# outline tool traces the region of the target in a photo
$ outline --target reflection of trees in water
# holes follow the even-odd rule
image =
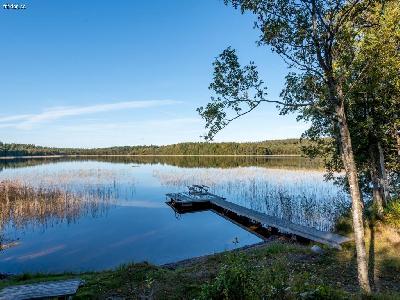
[[[181,167],[194,168],[200,167],[205,168],[215,167],[222,168],[230,168],[244,166],[256,166],[274,168],[312,169],[320,168],[322,166],[321,162],[300,157],[277,157],[255,156],[167,156],[96,156],[94,157],[65,157],[43,158],[32,158],[24,159],[20,158],[14,159],[0,160],[0,168],[18,168],[59,162],[74,161],[95,161],[130,164],[162,164]]]
[[[347,194],[332,184],[323,180],[323,173],[314,171],[301,171],[277,170],[261,168],[234,168],[236,169],[182,170],[164,172],[155,171],[154,176],[159,179],[162,184],[178,190],[192,184],[204,184],[211,187],[212,192],[225,197],[230,201],[249,208],[271,215],[286,219],[296,223],[327,231],[331,230],[337,217],[349,203]]]
[[[112,203],[113,195],[113,190],[112,186],[96,186],[88,185],[78,190],[61,189],[54,185],[49,185],[39,184],[34,186],[18,180],[4,180],[0,182],[0,246],[5,237],[2,237],[2,229],[9,228],[23,229],[28,227],[35,227],[40,226],[45,227],[64,222],[68,223],[72,223],[82,216],[89,215],[96,217],[104,214]]]

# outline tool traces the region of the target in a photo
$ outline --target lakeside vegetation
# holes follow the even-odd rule
[[[64,221],[68,223],[75,222],[78,218],[84,214],[99,215],[110,205],[111,199],[111,193],[107,187],[93,187],[86,185],[79,191],[73,191],[67,188],[62,189],[56,185],[40,183],[36,186],[30,185],[23,181],[22,180],[0,180],[0,250],[1,248],[1,229],[10,224],[17,228],[23,228],[27,226],[50,226],[54,223],[59,223]],[[57,182],[63,179],[58,177]]]
[[[46,147],[30,144],[0,143],[0,157],[33,156],[68,155],[302,155],[301,147],[310,143],[305,140],[301,141],[298,139],[284,139],[280,140],[269,140],[258,142],[237,143],[233,142],[216,143],[196,142],[181,143],[161,146],[154,145],[132,146],[121,146],[102,148],[66,148]]]
[[[59,185],[62,184],[62,178],[57,177],[57,185],[53,184],[41,182],[35,186],[21,180],[0,180],[0,251],[11,247],[18,246],[19,242],[3,235],[3,228],[10,227],[22,229],[29,227],[33,228],[38,227],[43,228],[50,227],[63,222],[70,223],[74,223],[83,215],[99,216],[105,213],[112,201],[110,189],[90,186],[84,184],[80,191],[73,190],[66,188],[61,189]]]

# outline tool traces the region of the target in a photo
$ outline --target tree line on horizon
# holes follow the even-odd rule
[[[308,140],[290,139],[283,139],[281,140],[268,140],[260,142],[242,142],[244,143],[230,142],[213,143],[205,142],[189,142],[160,146],[154,145],[132,146],[120,146],[101,148],[64,148],[39,146],[32,144],[0,143],[0,157],[29,156],[69,155],[302,155],[302,148],[310,144]]]

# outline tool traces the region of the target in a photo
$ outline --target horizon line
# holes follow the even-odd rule
[[[96,149],[121,148],[126,147],[163,147],[182,144],[226,144],[230,143],[237,144],[241,144],[248,143],[248,144],[274,141],[303,140],[305,139],[297,136],[292,138],[269,139],[254,141],[239,141],[241,142],[233,141],[197,141],[199,142],[193,141],[182,142],[167,144],[151,144],[129,145],[119,145],[95,147],[86,147],[74,146],[70,147],[56,146],[45,146],[36,144],[28,143],[5,142],[0,140],[0,143],[11,145],[31,145],[35,147],[49,148],[64,149],[85,149],[89,150]]]

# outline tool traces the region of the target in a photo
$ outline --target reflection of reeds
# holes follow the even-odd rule
[[[221,169],[202,169],[188,170],[183,169],[165,172],[155,171],[154,176],[159,179],[162,184],[178,190],[193,184],[204,184],[211,187],[212,192],[225,197],[230,201],[249,208],[271,215],[286,219],[296,223],[317,228],[326,231],[332,230],[337,217],[349,203],[347,195],[335,185],[324,181],[323,172],[299,170],[277,170],[251,167],[247,168]]]
[[[55,186],[49,185],[39,185],[33,186],[17,180],[4,180],[0,182],[0,225],[2,229],[7,225],[19,228],[29,225],[46,225],[65,221],[69,223],[74,221],[81,216],[85,214],[91,214],[95,216],[105,211],[109,203],[110,198],[110,194],[98,188],[94,189],[85,189],[77,192],[70,190],[63,190]]]

